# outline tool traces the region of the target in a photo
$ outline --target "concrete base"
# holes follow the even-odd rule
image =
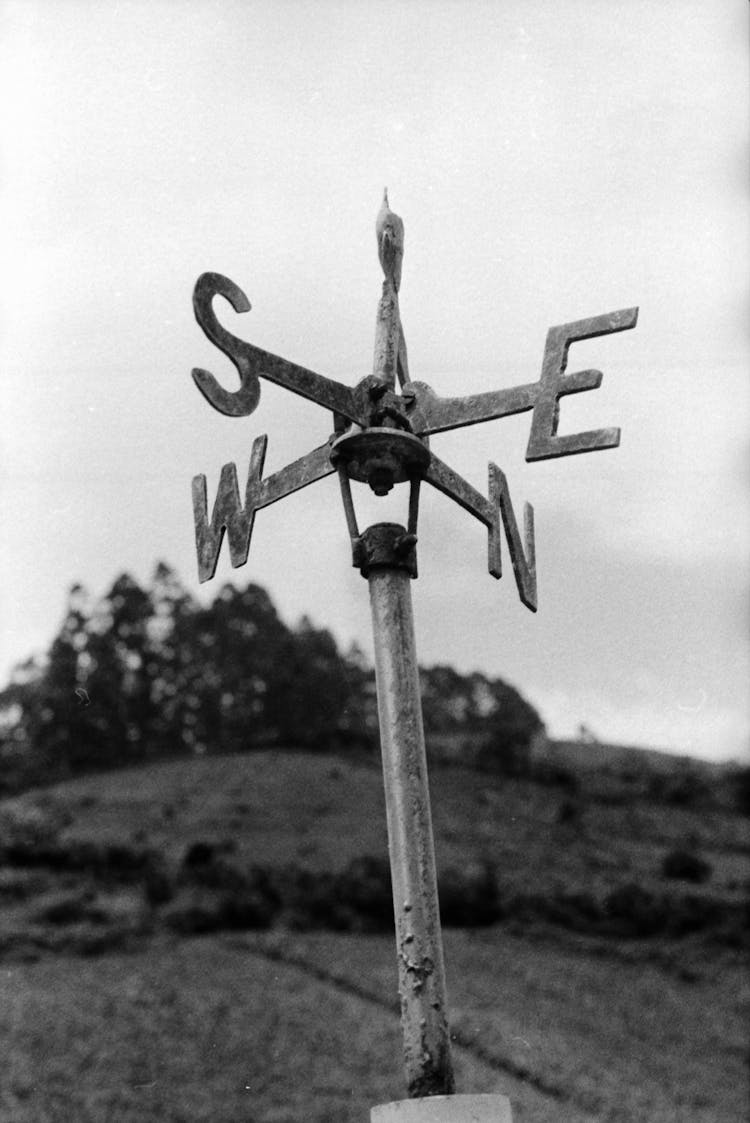
[[[479,1094],[475,1095],[460,1095],[438,1096],[399,1101],[377,1106],[371,1109],[371,1123],[512,1123],[510,1099],[502,1095]]]

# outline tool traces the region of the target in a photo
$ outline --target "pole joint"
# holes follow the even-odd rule
[[[412,579],[417,577],[416,534],[395,523],[378,523],[366,529],[356,540],[357,547],[354,553],[353,563],[360,571],[363,577],[368,578],[373,570],[377,568],[404,569]]]

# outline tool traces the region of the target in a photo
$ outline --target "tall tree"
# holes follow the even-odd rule
[[[303,617],[296,629],[284,638],[271,684],[269,703],[270,715],[283,742],[316,750],[330,749],[343,733],[343,720],[346,709],[352,705],[351,682],[346,672],[346,663],[329,631],[315,629],[308,617]]]
[[[87,688],[92,715],[99,735],[98,758],[93,764],[125,763],[142,759],[148,754],[149,736],[153,722],[154,708],[148,672],[149,646],[148,625],[152,612],[150,596],[129,574],[122,574],[98,604],[89,631]]]
[[[16,697],[21,707],[24,729],[24,737],[35,760],[35,767],[41,775],[53,779],[72,771],[90,756],[96,739],[94,726],[89,712],[88,693],[86,689],[90,606],[86,591],[79,583],[69,589],[63,621],[58,633],[53,641],[39,677],[28,680],[17,690]]]
[[[294,629],[283,623],[265,589],[251,583],[240,589],[226,583],[208,606],[196,603],[167,564],[158,563],[149,588],[142,588],[129,574],[122,574],[93,606],[81,585],[71,587],[61,627],[44,661],[19,668],[7,688],[0,692],[0,768],[5,776],[50,780],[85,769],[115,766],[168,754],[239,751],[270,744],[311,749],[373,747],[377,739],[377,714],[373,671],[357,647],[342,655],[332,635],[303,618]],[[479,748],[485,765],[518,772],[534,732],[542,726],[536,711],[504,682],[476,673],[464,676],[448,665],[421,670],[425,724],[428,735],[445,734]]]
[[[165,562],[159,562],[155,569],[150,593],[152,613],[147,625],[148,640],[146,670],[150,685],[153,708],[151,737],[154,753],[165,754],[194,751],[196,747],[196,714],[200,704],[200,695],[197,691],[196,643],[197,625],[201,610],[172,569]]]

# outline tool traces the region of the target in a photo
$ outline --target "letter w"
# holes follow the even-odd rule
[[[210,523],[208,519],[207,484],[205,475],[196,475],[192,482],[192,493],[199,580],[202,584],[214,576],[225,531],[228,537],[231,565],[236,568],[247,562],[258,497],[258,489],[262,474],[266,451],[267,438],[263,435],[254,441],[249,465],[244,508],[241,503],[236,465],[230,462],[222,467],[218,489]]]

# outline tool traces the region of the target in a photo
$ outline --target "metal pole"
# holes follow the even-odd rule
[[[401,1012],[408,1093],[411,1098],[452,1094],[454,1087],[447,1018],[445,981],[425,748],[410,586],[410,578],[417,575],[413,540],[400,525],[378,524],[366,530],[362,537],[367,560],[361,571],[368,578],[375,648],[375,662],[397,950]]]
[[[404,247],[404,222],[390,210],[386,192],[376,223],[378,254],[385,278],[377,313],[373,373],[352,388],[286,361],[228,333],[211,309],[214,296],[223,295],[238,313],[251,307],[246,295],[228,277],[206,272],[197,281],[193,298],[196,317],[206,336],[232,361],[241,377],[241,390],[226,392],[210,372],[196,368],[192,373],[199,390],[220,413],[247,417],[258,405],[260,376],[334,412],[335,433],[328,442],[266,478],[262,476],[267,437],[254,441],[243,506],[234,463],[223,466],[210,524],[205,475],[192,480],[200,581],[212,578],[226,531],[233,567],[246,562],[256,511],[337,470],[352,547],[352,560],[369,582],[376,655],[376,671],[407,1079],[411,1100],[373,1108],[372,1123],[417,1123],[510,1122],[510,1105],[504,1096],[454,1096],[432,832],[409,578],[416,577],[415,547],[420,480],[427,481],[485,524],[490,532],[489,572],[501,577],[500,540],[502,519],[521,600],[533,611],[537,610],[532,519],[527,517],[526,550],[522,545],[503,471],[491,463],[489,498],[485,498],[429,450],[429,434],[534,409],[527,461],[616,447],[620,429],[602,429],[557,437],[559,399],[569,393],[597,388],[603,375],[595,369],[565,374],[569,344],[635,327],[637,307],[550,328],[540,382],[463,397],[440,398],[426,383],[411,382],[398,302]],[[366,482],[376,495],[386,495],[396,483],[410,482],[408,530],[394,524],[377,524],[360,536],[352,500],[351,481]]]

